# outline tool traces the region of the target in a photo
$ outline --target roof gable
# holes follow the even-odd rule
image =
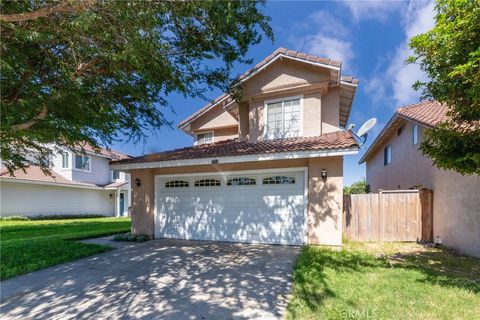
[[[426,127],[433,127],[439,123],[449,120],[447,113],[448,109],[447,106],[436,101],[425,101],[422,102],[398,108],[395,113],[379,134],[375,139],[372,144],[362,157],[358,163],[362,163],[368,160],[385,140],[396,127],[399,124],[403,121],[411,121]]]
[[[345,95],[346,99],[351,99],[343,109],[343,114],[341,117],[341,125],[345,126],[349,115],[354,92],[355,91],[350,90],[358,85],[358,80],[351,77],[340,77],[342,62],[320,57],[309,54],[283,48],[279,48],[263,60],[243,74],[238,79],[238,83],[242,83],[255,76],[279,59],[287,59],[304,63],[328,69],[330,73],[329,82],[339,86],[343,85],[342,88],[348,88]],[[214,107],[220,104],[224,107],[234,102],[233,98],[227,93],[225,93],[220,96],[197,111],[179,123],[177,128],[184,129],[189,124],[196,119],[207,112]]]

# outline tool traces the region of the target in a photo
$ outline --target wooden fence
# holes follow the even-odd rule
[[[432,190],[426,189],[420,190],[394,190],[390,191],[384,190],[377,193],[344,195],[343,232],[347,239],[360,242],[371,241],[422,241],[431,242],[433,239],[433,194]]]

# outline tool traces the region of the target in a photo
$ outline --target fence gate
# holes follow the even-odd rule
[[[381,190],[377,193],[344,195],[343,233],[346,238],[352,241],[364,242],[369,241],[424,241],[431,242],[433,239],[433,194],[432,190],[426,189],[420,190]]]

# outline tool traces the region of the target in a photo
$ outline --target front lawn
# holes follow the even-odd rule
[[[109,250],[109,247],[92,244],[87,244],[71,241],[75,240],[96,237],[130,231],[130,218],[85,218],[83,219],[54,220],[20,221],[0,221],[0,276],[1,280],[66,262]]]
[[[427,248],[412,243],[387,243],[383,244],[365,243],[347,243],[341,251],[320,247],[308,246],[303,248],[294,271],[294,281],[292,297],[288,306],[287,319],[471,319],[480,318],[480,259],[456,255],[448,250]]]

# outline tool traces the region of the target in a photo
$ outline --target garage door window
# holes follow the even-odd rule
[[[278,185],[283,184],[281,185],[288,184],[295,184],[295,177],[287,176],[273,176],[269,177],[265,177],[263,180],[263,184],[266,185]]]
[[[180,188],[189,187],[189,183],[188,181],[180,180],[172,180],[174,181],[169,181],[165,183],[165,188]]]
[[[227,180],[227,186],[239,186],[252,185],[256,185],[256,180],[255,178],[245,177],[240,177],[236,178],[232,178]]]
[[[197,187],[207,187],[216,186],[220,186],[221,184],[220,180],[216,179],[200,179],[202,180],[197,180],[194,182],[194,186]]]

